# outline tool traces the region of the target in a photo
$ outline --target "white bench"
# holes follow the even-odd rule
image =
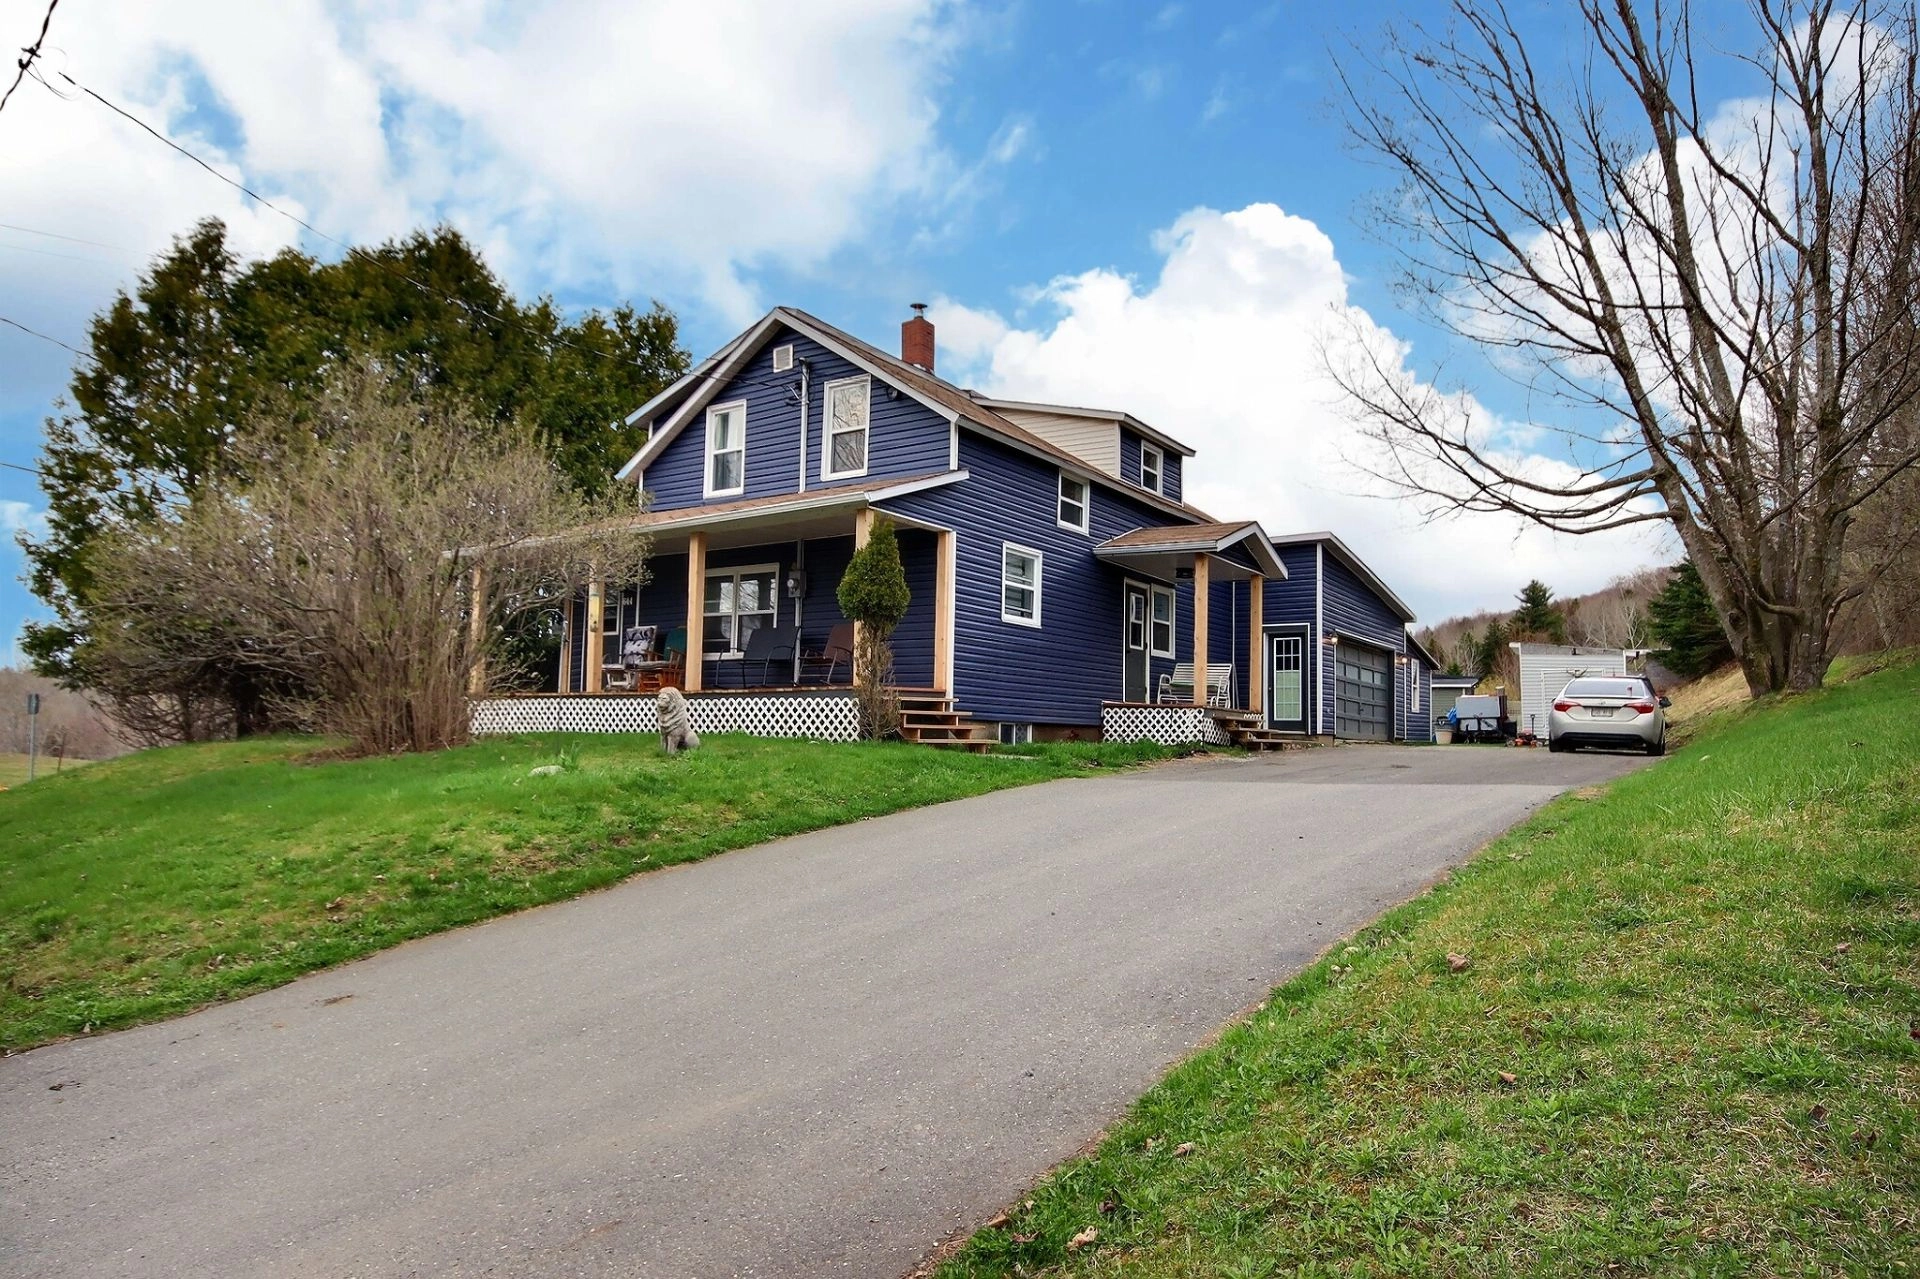
[[[1194,663],[1181,661],[1175,665],[1171,673],[1162,675],[1159,682],[1157,701],[1162,704],[1192,704],[1194,700]],[[1227,708],[1231,703],[1233,680],[1233,663],[1209,663],[1207,669],[1207,691],[1205,705]]]

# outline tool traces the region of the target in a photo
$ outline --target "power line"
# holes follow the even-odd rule
[[[0,316],[0,324],[4,324],[32,336],[53,344],[87,360],[97,362],[92,354],[74,347],[64,341],[41,332],[4,316]]]
[[[60,0],[50,0],[39,34],[33,44],[22,49],[23,57],[18,60],[16,77],[4,95],[0,95],[0,111],[4,108],[39,54],[47,33],[53,13]]]
[[[63,72],[56,72],[60,79],[136,126],[218,179],[321,239],[361,258],[393,276],[468,312],[520,330],[529,335],[591,356],[637,367],[644,367],[640,362],[604,352],[572,342],[555,334],[545,333],[417,279],[370,252],[328,234],[297,215],[280,207],[241,182],[221,172],[208,162],[128,111]]]
[[[0,460],[0,468],[6,468],[26,472],[43,478],[52,478],[44,472],[36,468],[20,464]]]
[[[80,245],[101,248],[119,252],[130,252],[120,246],[112,245],[100,242],[19,225],[0,222],[0,229],[34,235]],[[39,82],[39,76],[34,77]]]

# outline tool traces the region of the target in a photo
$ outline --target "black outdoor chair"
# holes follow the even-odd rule
[[[757,669],[759,686],[769,686],[771,668],[774,663],[783,661],[789,679],[798,638],[797,628],[788,624],[756,629],[749,633],[742,655],[737,664],[740,668],[740,687],[749,687],[748,678]],[[786,677],[780,683],[788,682]]]

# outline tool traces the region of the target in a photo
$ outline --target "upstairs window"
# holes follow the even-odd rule
[[[825,388],[825,433],[822,442],[822,479],[852,478],[867,473],[870,411],[870,379],[862,376],[828,383]]]
[[[1003,543],[1003,599],[1002,618],[1005,622],[1034,627],[1041,626],[1042,552],[1011,543]]]
[[[746,404],[741,401],[710,408],[707,417],[707,461],[705,495],[709,497],[737,495],[744,491],[744,460]]]
[[[1059,474],[1057,520],[1060,527],[1082,533],[1089,532],[1089,487],[1086,481],[1063,472]]]
[[[1163,480],[1164,460],[1162,451],[1154,446],[1143,443],[1141,447],[1140,480],[1142,487],[1155,493],[1163,493]]]

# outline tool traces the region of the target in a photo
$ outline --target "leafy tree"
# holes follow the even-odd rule
[[[875,519],[866,544],[856,550],[836,590],[841,613],[859,626],[856,647],[856,690],[864,736],[875,739],[890,736],[898,730],[898,713],[892,690],[893,657],[889,636],[906,615],[911,600],[892,519],[881,515]]]
[[[1663,662],[1678,674],[1691,677],[1702,675],[1733,659],[1733,651],[1699,573],[1690,559],[1676,565],[1670,582],[1649,603],[1649,628],[1654,639],[1664,649]]]
[[[1511,617],[1511,636],[1520,640],[1566,644],[1566,619],[1561,609],[1555,604],[1552,592],[1545,584],[1536,579],[1530,581],[1522,590],[1518,597],[1519,607]]]
[[[66,401],[49,421],[41,468],[50,505],[44,538],[23,538],[33,591],[54,609],[56,621],[28,626],[24,644],[37,669],[79,688],[89,674],[76,659],[92,630],[93,546],[115,531],[152,522],[212,481],[245,478],[239,461],[246,424],[262,413],[296,420],[331,375],[366,358],[425,396],[455,399],[496,430],[515,424],[532,430],[571,484],[586,496],[606,491],[614,468],[643,442],[623,417],[687,368],[674,316],[657,305],[644,313],[625,306],[567,321],[549,299],[518,302],[459,233],[443,226],[324,262],[294,250],[248,264],[231,251],[220,221],[201,222],[91,323],[90,363],[77,368]],[[250,712],[286,691],[255,688],[243,670],[210,670],[197,695],[230,705],[237,731],[268,727]]]

